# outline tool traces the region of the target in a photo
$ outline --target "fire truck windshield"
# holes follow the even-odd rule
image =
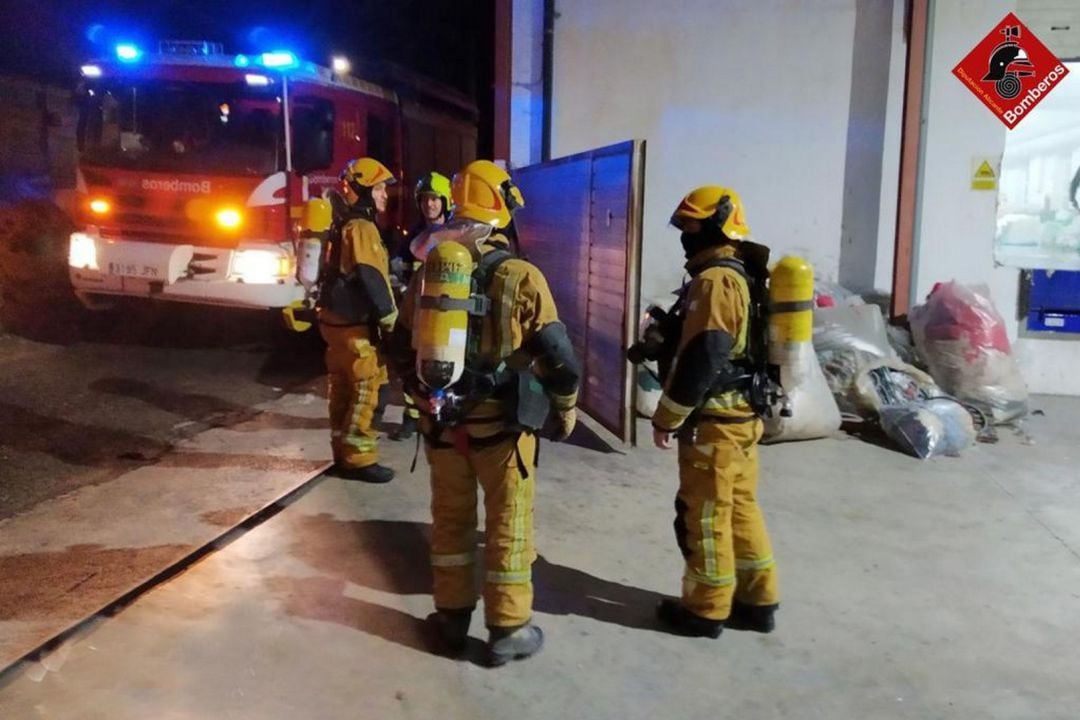
[[[86,88],[81,100],[78,134],[82,163],[99,166],[185,173],[212,173],[226,175],[267,175],[283,167],[282,129],[280,103],[273,89],[251,88],[242,84],[114,80],[94,83]]]

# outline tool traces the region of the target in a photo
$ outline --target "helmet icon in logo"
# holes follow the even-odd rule
[[[991,55],[987,74],[982,78],[982,82],[994,82],[997,95],[1006,100],[1017,97],[1023,88],[1019,78],[1033,76],[1035,72],[1034,66],[1030,61],[1018,42],[1020,35],[1020,26],[1006,26],[1001,32],[1005,36],[1005,40],[996,46]]]

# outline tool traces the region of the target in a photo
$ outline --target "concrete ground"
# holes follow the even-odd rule
[[[728,631],[718,641],[677,638],[657,630],[651,615],[656,599],[678,588],[682,564],[671,533],[674,456],[651,448],[602,453],[603,443],[585,431],[575,436],[587,446],[543,446],[537,508],[538,546],[536,620],[547,631],[548,647],[534,659],[492,671],[477,663],[483,629],[475,617],[469,658],[455,661],[429,652],[422,623],[431,605],[425,543],[428,493],[424,465],[384,487],[323,480],[286,509],[107,619],[100,620],[49,656],[7,672],[0,687],[0,718],[96,719],[437,718],[841,718],[1074,719],[1080,706],[1080,652],[1080,478],[1075,428],[1080,426],[1080,399],[1038,398],[1035,405],[1046,412],[1026,423],[1034,445],[1006,432],[999,445],[979,445],[961,458],[923,462],[850,438],[764,447],[761,496],[776,546],[783,596],[777,631],[768,636]],[[413,448],[387,443],[391,464],[407,468]]]
[[[127,343],[47,344],[0,332],[0,670],[193,552],[318,473],[329,461],[325,399],[317,393],[322,371],[320,347],[299,344],[273,352],[266,342],[241,344],[246,337],[257,340],[263,325],[261,315],[203,315],[204,329],[219,332],[225,341],[184,348],[188,335],[165,336],[172,346],[146,346],[133,322],[126,325]],[[181,320],[199,313],[180,307],[163,309],[164,319]]]
[[[111,481],[123,473],[154,463],[207,430],[236,427],[249,433],[277,428],[289,431],[301,429],[294,419],[266,414],[264,407],[288,394],[319,394],[325,385],[321,346],[317,337],[299,336],[293,344],[274,347],[266,331],[268,317],[251,312],[149,303],[106,314],[82,316],[99,329],[82,327],[89,341],[75,337],[70,344],[45,343],[0,330],[0,520],[26,512],[40,503],[86,487]],[[51,327],[57,315],[45,307],[32,310]],[[323,422],[306,424],[313,428],[326,428],[325,403],[316,401]]]

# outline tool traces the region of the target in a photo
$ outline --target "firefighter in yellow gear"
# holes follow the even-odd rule
[[[778,603],[778,587],[774,557],[762,512],[757,502],[758,446],[764,426],[747,401],[745,387],[739,387],[739,362],[747,355],[748,333],[768,331],[751,326],[748,276],[739,257],[739,243],[749,236],[740,196],[730,188],[709,185],[689,192],[676,209],[670,222],[681,231],[690,280],[683,290],[681,331],[676,355],[653,419],[655,446],[669,450],[673,434],[678,436],[679,486],[674,527],[685,562],[681,600],[664,599],[657,609],[659,619],[679,634],[718,638],[724,627],[771,632]]]
[[[386,210],[388,199],[387,186],[397,181],[389,169],[373,158],[360,158],[349,163],[341,175],[343,197],[347,201],[349,216],[338,238],[332,239],[321,276],[318,310],[319,329],[326,343],[329,407],[334,465],[332,474],[345,479],[377,483],[389,482],[395,476],[392,470],[378,463],[377,433],[373,425],[381,387],[388,381],[386,367],[379,345],[379,337],[392,331],[398,315],[389,280],[389,257],[375,221],[376,214]]]
[[[431,546],[436,613],[431,617],[450,651],[463,650],[478,596],[473,566],[480,561],[484,568],[483,597],[490,663],[497,665],[534,654],[543,645],[543,632],[531,622],[533,595],[531,568],[536,556],[533,535],[533,502],[536,485],[537,430],[548,413],[548,402],[556,418],[555,440],[568,438],[575,424],[580,368],[543,273],[531,263],[513,256],[508,249],[514,231],[511,213],[525,201],[506,172],[487,160],[472,162],[454,176],[452,190],[454,213],[446,228],[468,248],[480,275],[472,275],[491,309],[470,328],[466,377],[491,377],[491,384],[478,383],[474,390],[464,390],[463,415],[457,422],[445,422],[432,411],[432,397],[416,379],[416,344],[423,339],[423,328],[410,327],[416,306],[422,307],[421,290],[431,259],[413,278],[402,305],[401,325],[406,330],[401,372],[413,367],[412,388],[421,411],[420,425],[431,475],[433,528]],[[486,520],[483,557],[477,557],[476,538],[478,484],[483,491]],[[543,408],[539,422],[534,410],[538,398]],[[420,256],[431,249],[413,245]]]
[[[420,222],[407,234],[410,239],[425,231],[444,224],[450,211],[451,199],[451,180],[438,172],[431,172],[424,175],[417,181],[414,192],[417,209],[421,217]],[[404,409],[401,426],[387,436],[392,440],[397,441],[410,439],[417,430],[419,415],[418,408],[407,392],[404,397]],[[412,276],[419,268],[421,264],[412,254],[406,243],[392,263],[398,267],[398,281],[406,287]]]

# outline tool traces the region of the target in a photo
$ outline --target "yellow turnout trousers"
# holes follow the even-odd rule
[[[337,326],[320,323],[320,331],[327,344],[325,358],[328,375],[328,392],[332,450],[335,463],[345,467],[358,468],[373,465],[378,461],[377,433],[373,425],[373,416],[377,406],[380,387],[388,381],[386,368],[375,346],[371,341],[371,332],[367,326]]]
[[[700,616],[721,621],[728,617],[733,599],[748,605],[770,605],[778,603],[778,586],[772,550],[764,519],[756,498],[758,478],[758,444],[763,428],[760,420],[737,423],[716,422],[716,418],[703,417],[697,424],[694,438],[679,440],[680,485],[675,504],[676,510],[675,530],[678,542],[686,561],[683,585],[682,602],[687,609]]]
[[[535,491],[535,457],[538,439],[530,433],[499,434],[491,438],[469,438],[467,448],[463,439],[464,427],[444,431],[438,439],[426,442],[426,456],[431,469],[432,515],[431,559],[434,579],[434,605],[440,609],[459,609],[475,607],[478,597],[475,574],[478,483],[483,490],[486,521],[484,536],[484,591],[485,619],[487,627],[512,627],[525,624],[531,619],[533,595],[531,568],[536,556],[533,537],[533,503]]]

